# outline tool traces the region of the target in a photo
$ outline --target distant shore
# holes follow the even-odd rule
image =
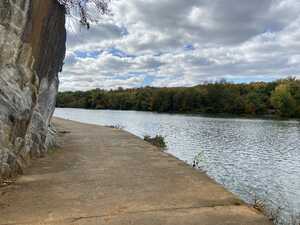
[[[264,82],[259,82],[247,84],[237,84],[224,82],[204,84],[192,87],[182,87],[166,88],[148,87],[129,89],[105,90],[97,89],[88,91],[60,92],[57,98],[57,107],[73,108],[98,109],[125,110],[146,111],[164,113],[194,114],[228,116],[232,117],[266,118],[279,119],[300,118],[300,81],[293,78],[268,83]]]

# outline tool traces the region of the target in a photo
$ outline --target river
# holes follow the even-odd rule
[[[277,224],[296,224],[300,217],[300,122],[293,120],[282,121],[276,120],[232,118],[220,118],[195,115],[162,114],[147,112],[103,110],[66,109],[56,108],[55,116],[76,121],[100,125],[111,125],[118,126],[140,137],[147,135],[154,136],[158,134],[164,136],[168,147],[167,152],[191,165],[196,160],[199,169],[205,171],[209,176],[232,192],[238,195],[245,201],[252,204],[257,200],[262,202],[268,213],[272,213],[278,219]]]

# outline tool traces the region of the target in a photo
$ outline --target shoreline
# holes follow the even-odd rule
[[[217,113],[212,113],[182,112],[166,112],[146,111],[131,110],[111,109],[99,109],[79,108],[59,107],[55,107],[58,109],[72,109],[81,110],[102,111],[110,111],[131,112],[137,112],[152,113],[160,115],[160,114],[185,116],[201,117],[214,118],[236,119],[244,119],[255,120],[255,119],[260,120],[264,120],[285,121],[291,121],[300,122],[300,118],[293,118],[281,117],[275,116],[271,114],[261,115],[255,115],[245,114],[239,115],[235,114]]]
[[[92,125],[61,119],[55,118],[54,123],[58,131],[61,145],[56,152],[44,158],[33,161],[32,166],[26,169],[23,175],[18,177],[15,183],[0,190],[0,211],[1,215],[0,224],[67,224],[120,224],[130,223],[151,225],[156,224],[172,225],[181,224],[194,224],[200,221],[206,225],[224,224],[241,225],[269,225],[273,224],[263,214],[247,205],[237,197],[215,182],[205,174],[193,168],[175,157],[161,151],[155,147],[128,132],[96,125]]]

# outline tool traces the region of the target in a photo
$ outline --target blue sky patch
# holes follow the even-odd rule
[[[193,44],[185,44],[187,45],[183,45],[185,46],[183,47],[185,51],[192,51],[196,49],[194,48]]]
[[[109,48],[107,51],[114,56],[116,56],[122,58],[133,58],[136,56],[127,53],[117,48],[112,47],[114,48]]]
[[[103,51],[96,50],[94,51],[76,51],[74,52],[77,57],[82,58],[96,58],[101,54],[102,54]]]

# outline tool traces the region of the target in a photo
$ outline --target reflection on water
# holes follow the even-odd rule
[[[100,110],[62,109],[56,109],[55,116],[93,124],[122,126],[126,130],[141,137],[148,135],[154,136],[160,134],[166,138],[169,153],[192,165],[195,159],[198,167],[207,172],[208,175],[251,204],[257,199],[263,199],[268,209],[277,210],[286,225],[290,219],[300,215],[300,123],[296,121],[281,121],[253,119],[219,118],[166,114],[159,114],[147,112]]]

